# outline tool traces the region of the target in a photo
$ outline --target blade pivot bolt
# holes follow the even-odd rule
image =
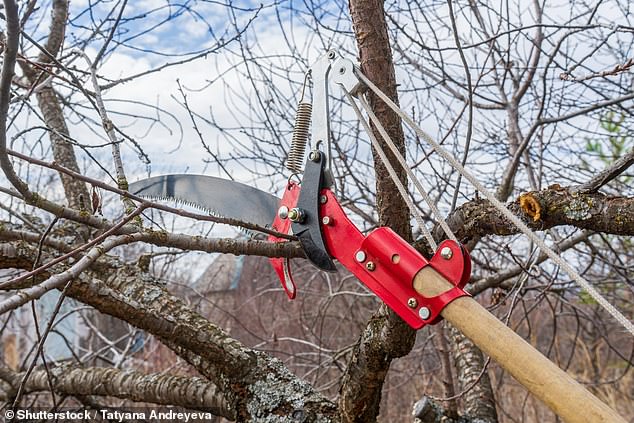
[[[412,297],[408,299],[407,303],[408,307],[412,308],[412,309],[417,307],[418,303],[416,299],[417,298]]]
[[[289,212],[289,210],[287,206],[281,206],[278,211],[278,215],[281,219],[285,219],[288,218]]]
[[[366,255],[364,251],[360,250],[356,252],[355,259],[358,261],[356,262],[363,263],[366,259]]]
[[[321,158],[321,154],[318,150],[314,150],[309,153],[309,159],[314,162],[319,162]]]
[[[376,268],[375,262],[369,261],[366,263],[366,267],[368,271],[374,271]]]
[[[288,218],[293,222],[300,223],[304,221],[306,216],[304,210],[303,210],[299,208],[293,208],[288,211]]]
[[[426,307],[421,307],[419,310],[419,316],[424,320],[428,320],[431,315],[431,311]]]
[[[443,258],[446,260],[452,259],[453,253],[450,247],[443,247],[440,253],[442,258]]]

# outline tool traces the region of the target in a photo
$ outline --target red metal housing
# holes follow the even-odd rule
[[[347,217],[333,193],[328,189],[323,189],[322,193],[328,201],[321,203],[319,217],[329,223],[321,225],[328,253],[349,270],[413,328],[417,329],[440,320],[440,313],[445,306],[456,298],[467,295],[463,288],[469,279],[471,266],[469,255],[460,244],[449,240],[443,242],[434,257],[428,261],[403,239],[387,227],[378,228],[365,237]],[[427,298],[417,293],[413,286],[414,277],[426,265],[431,266],[455,287],[435,297]],[[452,253],[439,254],[446,248],[450,249]]]

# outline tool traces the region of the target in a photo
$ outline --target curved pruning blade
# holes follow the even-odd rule
[[[244,184],[210,176],[200,175],[175,174],[158,176],[138,181],[129,185],[129,191],[139,196],[155,200],[171,200],[178,201],[198,207],[218,216],[232,218],[262,226],[270,226],[274,219],[280,199],[275,196]]]

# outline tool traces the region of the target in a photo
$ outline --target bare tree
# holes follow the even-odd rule
[[[415,419],[422,421],[555,421],[555,417],[457,331],[445,324],[415,332],[341,268],[336,277],[298,263],[299,299],[289,304],[266,264],[254,256],[304,258],[298,241],[276,244],[232,233],[234,221],[187,208],[144,200],[127,194],[128,183],[150,173],[201,172],[242,181],[276,194],[288,180],[284,168],[296,108],[310,64],[330,47],[358,60],[362,72],[438,140],[617,307],[632,317],[634,206],[631,165],[634,161],[632,52],[634,31],[629,2],[487,2],[474,0],[437,2],[274,2],[256,6],[217,2],[101,2],[74,5],[66,0],[16,2],[4,0],[0,86],[0,261],[2,364],[0,368],[0,395],[7,409],[34,406],[96,410],[152,404],[175,406],[237,421],[399,421]],[[475,266],[468,290],[502,320],[628,419],[633,416],[633,341],[616,323],[453,169],[376,97],[369,96],[370,105],[459,238],[470,249]],[[432,252],[391,178],[340,94],[332,92],[333,173],[339,198],[354,221],[366,231],[387,224],[425,255]],[[444,236],[437,220],[417,193],[410,194],[438,241]],[[406,172],[397,175],[407,185]]]

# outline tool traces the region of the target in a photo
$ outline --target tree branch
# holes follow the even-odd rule
[[[198,377],[184,376],[177,376],[163,373],[145,374],[132,370],[122,370],[111,368],[81,368],[70,366],[59,366],[50,369],[54,391],[64,395],[79,395],[104,396],[115,397],[140,402],[179,406],[184,408],[208,411],[213,414],[235,420],[235,414],[229,407],[215,385]],[[24,387],[24,394],[49,390],[46,371],[38,370],[33,372]],[[7,377],[6,381],[22,379],[24,373],[17,373],[3,367],[0,372]],[[0,399],[4,401],[10,400],[14,392],[4,392],[4,398],[0,395]]]
[[[634,198],[626,197],[612,197],[599,193],[575,193],[571,188],[565,189],[555,185],[547,189],[523,194],[507,206],[513,213],[522,218],[531,229],[541,231],[557,226],[567,225],[603,233],[619,235],[634,235]],[[446,220],[457,236],[465,243],[472,239],[489,235],[512,235],[518,233],[517,228],[503,217],[501,213],[486,200],[476,199],[462,205]],[[440,228],[435,228],[434,232],[440,235]]]
[[[383,304],[371,318],[355,346],[348,366],[342,378],[338,403],[342,421],[372,422],[378,416],[382,389],[391,361],[410,352],[415,340],[415,332],[394,313]],[[362,72],[386,94],[394,101],[398,102],[395,73],[388,35],[383,2],[376,0],[352,0],[349,5],[359,52]],[[390,227],[406,240],[411,240],[410,214],[407,205],[399,193],[387,170],[373,150],[376,179],[376,201],[380,224]],[[405,142],[400,118],[383,102],[376,95],[371,94],[368,99],[374,113],[403,156],[405,156]],[[382,139],[379,133],[375,130],[375,135],[387,155],[403,185],[407,186],[407,175]]]

